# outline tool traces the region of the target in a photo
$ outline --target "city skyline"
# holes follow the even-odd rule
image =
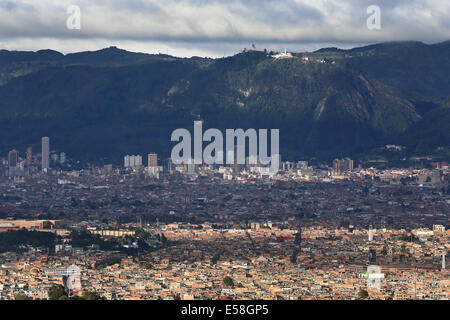
[[[170,319],[285,319],[308,311],[361,316],[353,307],[375,308],[383,300],[383,308],[393,300],[409,301],[405,316],[429,302],[450,300],[450,75],[450,1],[446,0],[81,0],[0,0],[0,123],[3,130],[0,142],[0,305],[11,305],[13,314],[58,312],[41,301],[50,300],[61,306],[96,299],[96,309],[104,318],[103,300],[108,311],[129,316],[131,311],[122,301],[143,301],[139,306]],[[18,308],[4,300],[34,300],[32,308]],[[67,312],[86,317],[86,308],[68,308]]]

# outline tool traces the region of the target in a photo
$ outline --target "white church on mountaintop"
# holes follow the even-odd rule
[[[293,58],[293,55],[289,52],[285,51],[287,50],[285,48],[284,52],[273,55],[272,56],[273,58],[278,59],[282,59]]]

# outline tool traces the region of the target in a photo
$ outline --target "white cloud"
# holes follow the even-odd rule
[[[262,0],[229,0],[225,1],[187,0],[92,0],[1,0],[0,5],[0,45],[12,49],[38,49],[47,47],[65,52],[97,48],[99,44],[120,46],[130,50],[135,49],[152,52],[168,50],[177,55],[189,55],[193,54],[218,56],[234,52],[250,41],[270,49],[285,46],[296,48],[306,48],[328,44],[344,45],[396,40],[418,40],[428,42],[444,41],[450,39],[450,1],[446,0]],[[372,4],[380,5],[382,12],[382,29],[377,32],[366,29],[366,8]],[[66,8],[70,5],[79,5],[82,13],[82,30],[68,30],[66,26]]]

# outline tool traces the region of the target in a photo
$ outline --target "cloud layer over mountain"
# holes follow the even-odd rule
[[[32,49],[51,48],[65,52],[96,49],[113,44],[127,49],[151,52],[166,51],[178,55],[209,55],[218,56],[235,52],[250,42],[269,49],[280,49],[287,46],[292,49],[314,49],[320,46],[333,45],[344,47],[374,42],[400,40],[418,40],[428,42],[444,41],[450,39],[450,2],[446,0],[247,0],[163,0],[94,0],[2,0],[0,4],[0,47],[10,49]],[[381,30],[369,30],[366,25],[368,5],[377,4],[381,9]],[[77,5],[81,10],[81,30],[70,30],[66,27],[67,9],[71,5]]]

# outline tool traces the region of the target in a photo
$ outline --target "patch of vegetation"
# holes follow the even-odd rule
[[[96,262],[95,267],[96,270],[102,269],[108,266],[110,266],[116,264],[120,264],[122,259],[119,257],[110,257],[106,258]]]
[[[5,232],[0,233],[0,253],[9,251],[14,252],[21,252],[27,249],[23,246],[31,246],[36,248],[40,247],[44,248],[53,249],[55,244],[59,237],[53,233],[49,232],[30,231],[23,229],[21,230],[12,230]]]
[[[231,277],[227,276],[223,279],[223,284],[226,286],[230,287],[234,286],[234,281]]]

